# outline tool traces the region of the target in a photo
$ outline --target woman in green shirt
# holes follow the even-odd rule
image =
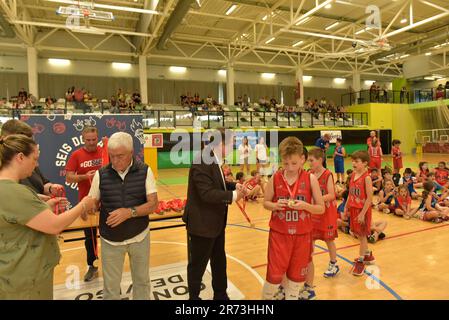
[[[39,155],[38,147],[32,139],[24,135],[11,135],[4,138],[0,137],[0,300],[9,299],[53,299],[53,276],[54,268],[59,262],[60,254],[56,236],[72,223],[83,213],[92,213],[96,210],[94,200],[89,197],[84,198],[77,206],[59,215],[55,215],[48,204],[40,200],[37,194],[31,188],[19,184],[19,180],[30,176],[36,166]],[[52,205],[67,199],[61,198],[52,199]]]

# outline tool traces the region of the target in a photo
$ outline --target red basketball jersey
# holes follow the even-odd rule
[[[402,155],[399,147],[394,147],[393,146],[392,151],[393,158],[398,159],[402,158]]]
[[[443,169],[435,168],[435,179],[440,185],[444,186],[448,181],[449,172],[447,170]]]
[[[429,172],[428,168],[426,171],[424,171],[421,169],[420,168],[419,178],[426,180],[427,180],[427,175]]]
[[[365,180],[367,176],[369,176],[368,172],[366,172],[356,180],[355,179],[355,173],[352,174],[351,179],[349,185],[348,206],[352,208],[363,208],[364,205],[367,197],[365,184]]]
[[[273,211],[270,221],[270,228],[275,231],[285,234],[301,234],[310,233],[312,230],[311,214],[307,211],[302,210],[298,211],[287,207],[283,210],[277,211]],[[300,171],[298,179],[298,188],[294,197],[294,199],[290,199],[290,194],[283,176],[285,170],[279,171],[278,171],[273,175],[274,195],[272,201],[276,202],[281,199],[301,200],[311,204],[312,198],[312,193],[310,179],[310,173],[303,170]],[[290,186],[290,190],[293,190],[295,184]]]
[[[411,204],[411,197],[409,196],[404,197],[400,196],[397,196],[396,200],[397,198],[398,203],[401,207],[405,208],[409,205]]]
[[[380,146],[376,146],[376,147],[369,146],[369,148],[368,150],[370,158],[380,158],[381,156],[380,151],[381,153],[381,149]]]
[[[312,214],[311,218],[312,218],[313,229],[322,230],[327,230],[335,228],[337,223],[337,211],[336,200],[330,201],[325,201],[325,211],[323,215],[318,215]],[[327,169],[320,175],[322,176],[318,177],[318,180],[321,192],[323,196],[329,193],[327,186],[329,179],[332,179],[333,184],[333,177],[332,172]]]
[[[258,181],[257,183],[256,178],[252,177],[254,178],[252,178],[246,182],[245,183],[245,187],[246,185],[247,189],[252,190],[258,185]]]

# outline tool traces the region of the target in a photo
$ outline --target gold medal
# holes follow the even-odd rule
[[[292,208],[295,204],[295,200],[289,200],[288,202],[288,206]]]

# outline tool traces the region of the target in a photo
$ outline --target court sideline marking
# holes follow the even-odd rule
[[[370,277],[379,284],[398,300],[403,300],[394,290],[385,283],[384,282],[365,270],[365,272],[364,273]],[[237,227],[248,228],[264,232],[269,232],[269,230],[260,228],[254,228],[241,225],[229,224],[228,225]],[[349,264],[353,265],[353,264],[350,260],[345,257],[340,255],[337,252],[337,256],[341,259]],[[320,248],[318,249],[327,250],[322,247],[315,244],[315,247]]]

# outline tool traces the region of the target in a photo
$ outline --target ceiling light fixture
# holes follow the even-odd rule
[[[131,69],[131,65],[132,64],[128,63],[112,62],[112,67],[117,70],[129,70]]]
[[[325,28],[326,31],[331,29],[335,27],[341,23],[337,21],[337,22],[334,23],[330,25]]]
[[[109,10],[123,11],[140,13],[149,14],[162,14],[159,12],[154,10],[135,8],[131,7],[117,6],[109,5],[105,4],[95,3],[93,8],[111,9]],[[45,1],[56,3],[60,3],[78,6],[82,5],[80,6],[92,7],[92,3],[90,2],[83,2],[71,0],[47,0]]]
[[[303,24],[310,20],[311,18],[309,17],[307,17],[299,21],[295,24],[297,26],[301,24]]]
[[[292,47],[296,47],[302,44],[304,41],[300,40],[302,41],[299,41],[293,44]]]
[[[235,4],[231,5],[231,7],[229,7],[229,8],[226,12],[226,13],[224,14],[229,15],[238,7],[236,6],[238,5]]]
[[[53,58],[49,58],[48,60],[49,64],[53,65],[54,66],[58,66],[60,67],[65,66],[69,66],[71,63],[71,61],[67,59],[61,59]]]
[[[262,73],[261,76],[262,78],[267,79],[274,79],[275,77],[275,73]]]
[[[269,44],[270,43],[274,40],[275,40],[275,37],[273,37],[269,39],[265,42],[265,44]]]

